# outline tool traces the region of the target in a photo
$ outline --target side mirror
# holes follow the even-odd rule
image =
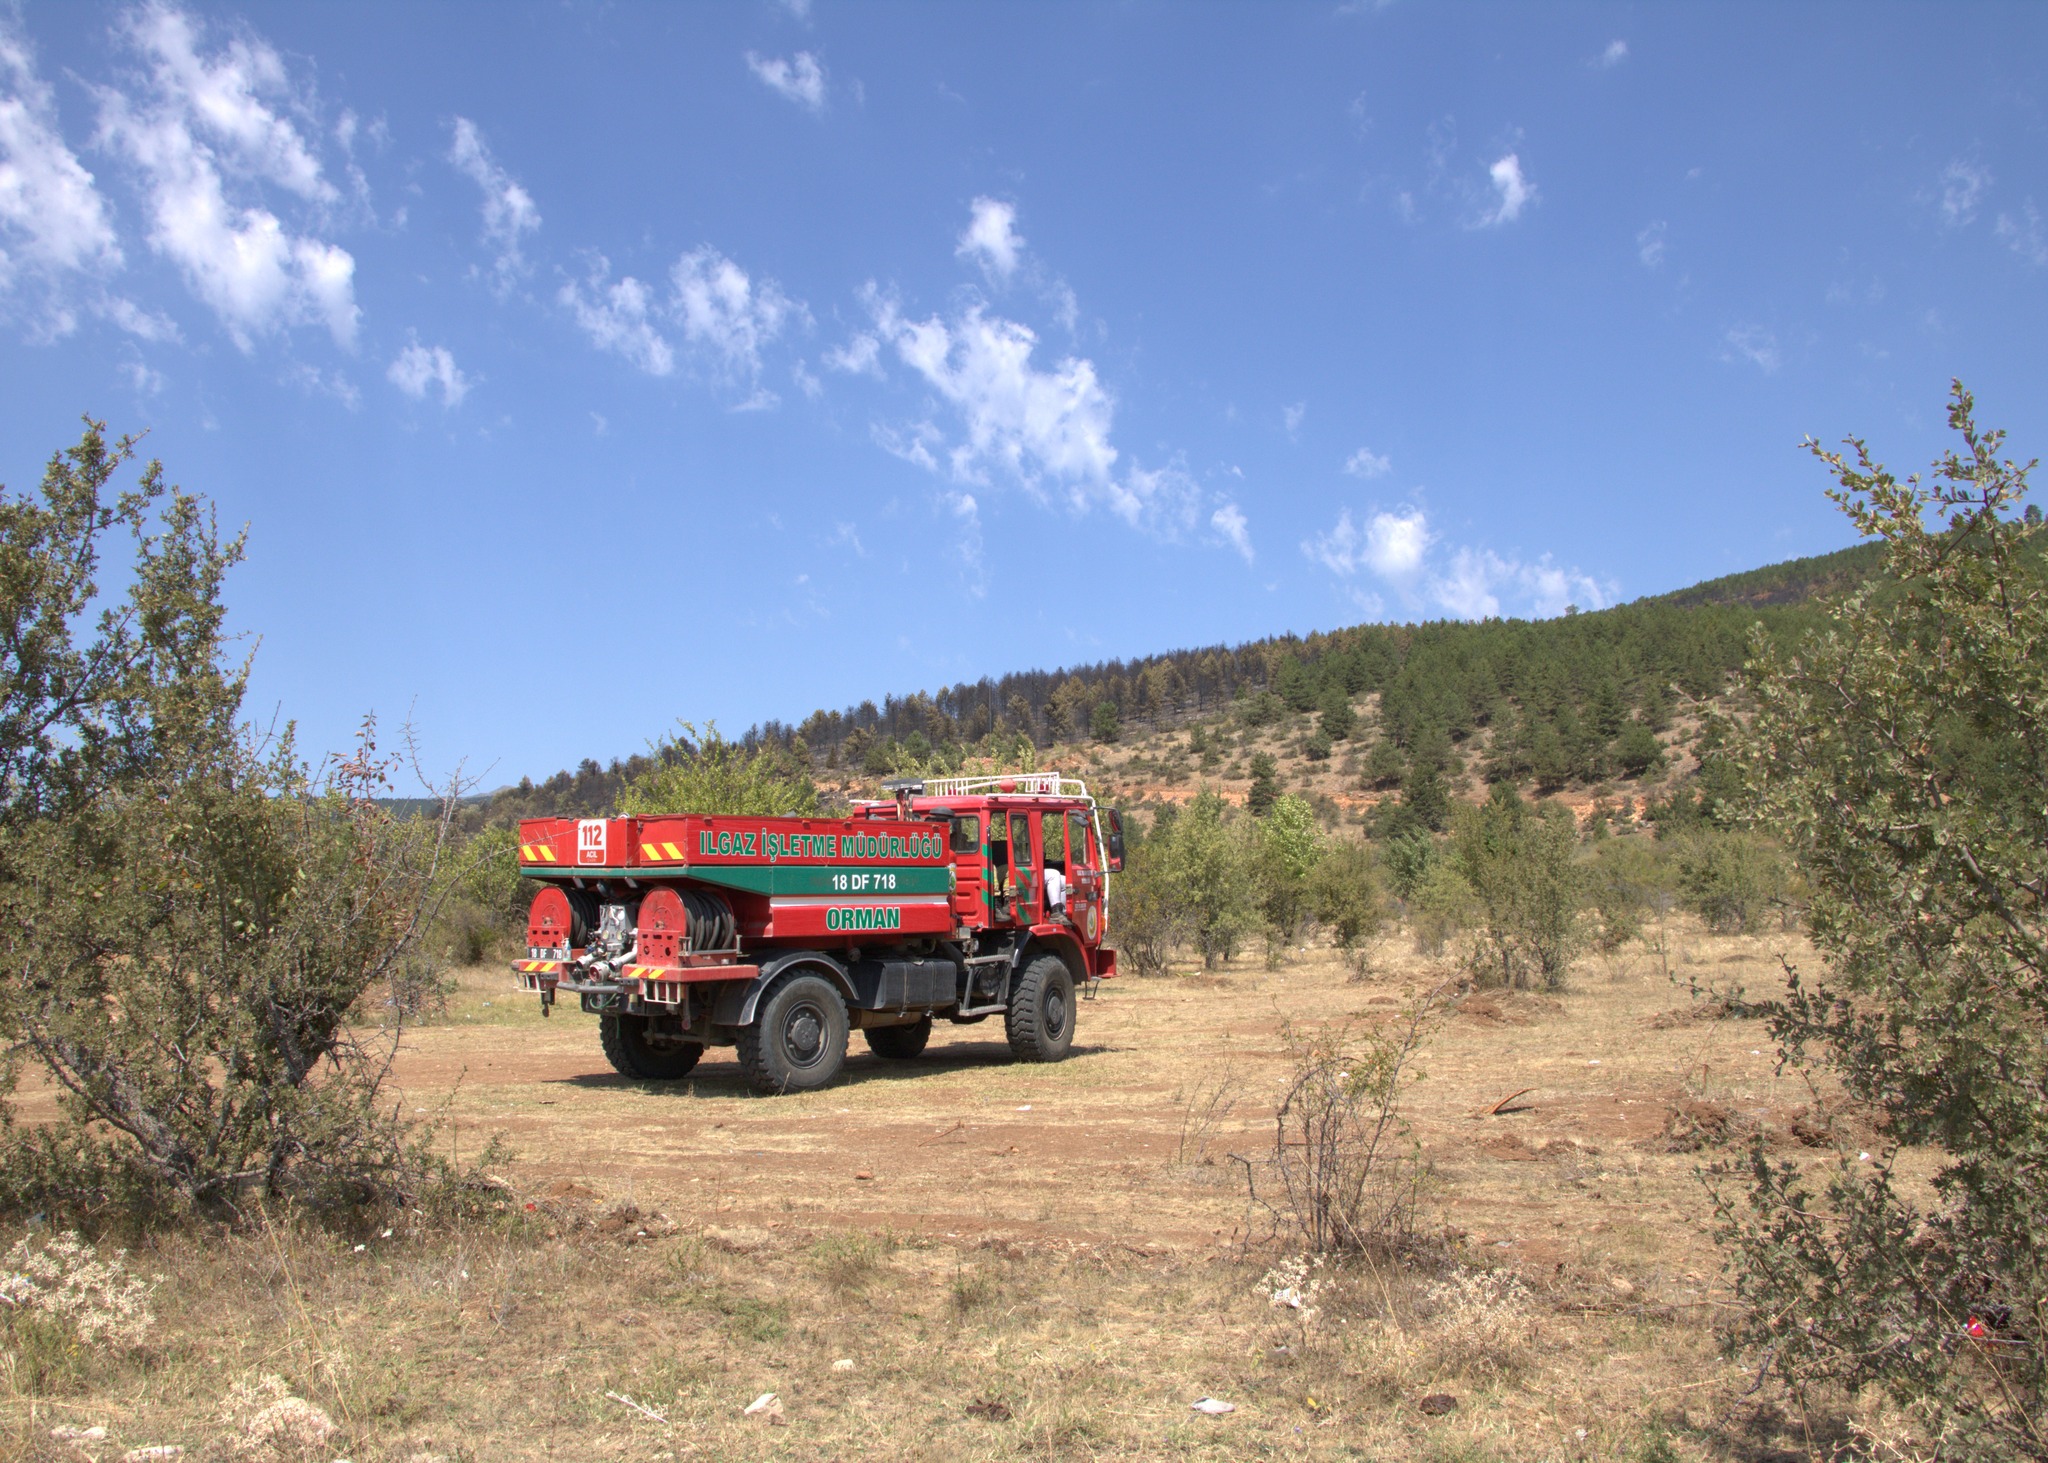
[[[1116,810],[1104,810],[1103,815],[1107,846],[1107,865],[1110,872],[1121,872],[1124,866],[1125,852],[1124,835],[1120,812]]]

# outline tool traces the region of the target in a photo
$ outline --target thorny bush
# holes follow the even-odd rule
[[[1428,1167],[1400,1109],[1405,1090],[1416,1075],[1412,1064],[1445,1004],[1449,989],[1439,986],[1386,1025],[1350,1025],[1284,1032],[1292,1070],[1276,1113],[1272,1151],[1261,1162],[1243,1158],[1249,1201],[1278,1241],[1298,1246],[1309,1256],[1354,1253],[1377,1255],[1398,1252],[1412,1243]]]

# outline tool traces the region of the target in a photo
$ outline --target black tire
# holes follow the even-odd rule
[[[831,1083],[843,1069],[850,1026],[843,999],[834,985],[818,975],[798,974],[779,983],[760,1003],[754,1023],[739,1032],[738,1053],[741,1065],[755,1091],[768,1095],[815,1090]]]
[[[1009,1047],[1016,1059],[1029,1062],[1061,1061],[1071,1050],[1075,1019],[1074,984],[1070,971],[1061,959],[1049,954],[1032,959],[1014,986],[1005,1016]]]
[[[648,1017],[608,1011],[600,1014],[600,1036],[604,1054],[613,1067],[622,1075],[639,1080],[677,1080],[687,1075],[697,1064],[704,1050],[699,1043],[654,1044],[647,1038]]]
[[[932,1017],[927,1015],[914,1024],[872,1028],[864,1030],[863,1034],[870,1049],[876,1056],[891,1060],[909,1060],[917,1057],[925,1050],[933,1029]]]

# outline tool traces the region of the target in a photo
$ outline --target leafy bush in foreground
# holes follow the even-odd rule
[[[1821,1068],[1877,1114],[1889,1144],[1877,1155],[1848,1152],[1812,1174],[1757,1147],[1719,1192],[1720,1221],[1745,1309],[1732,1338],[1793,1386],[1881,1387],[1915,1420],[1929,1458],[2048,1459],[2048,977],[2048,600],[2035,524],[2017,516],[2028,469],[1997,457],[2002,436],[1975,427],[1970,397],[1957,386],[1949,418],[1963,445],[1937,463],[1931,484],[1896,480],[1855,441],[1850,457],[1813,447],[1841,484],[1831,495],[1865,535],[1882,539],[1892,581],[1848,597],[1824,630],[1792,649],[1757,642],[1751,673],[1758,712],[1734,751],[1755,798],[1752,814],[1784,837],[1811,886],[1810,930],[1827,968],[1818,979],[1793,969],[1783,995],[1753,1004],[1795,1065]],[[1940,1157],[1930,1190],[1898,1169],[1903,1145],[1930,1145]]]

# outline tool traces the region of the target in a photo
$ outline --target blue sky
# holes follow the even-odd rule
[[[1946,382],[1961,375],[2022,457],[2039,449],[2048,253],[2048,6],[752,4],[747,5],[0,5],[0,481],[23,490],[86,412],[138,431],[176,479],[249,526],[250,558],[229,586],[236,625],[259,640],[251,710],[297,718],[309,749],[342,745],[363,712],[416,720],[430,759],[503,781],[638,749],[678,717],[747,723],[995,673],[1360,622],[1590,608],[1848,541],[1799,439],[1859,433],[1902,469],[1940,451]]]

